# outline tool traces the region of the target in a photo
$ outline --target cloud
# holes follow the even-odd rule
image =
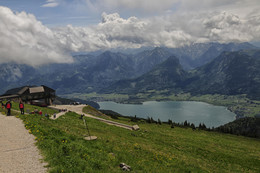
[[[67,63],[72,62],[72,57],[69,56],[68,51],[56,38],[53,31],[41,24],[32,14],[28,14],[24,12],[18,13],[14,13],[8,8],[0,6],[0,44],[0,63],[15,62],[21,64],[27,64],[33,66],[38,66],[43,64],[54,63]]]
[[[141,0],[143,1],[137,0],[96,0],[94,1],[90,0],[86,0],[87,4],[93,6],[97,9],[99,9],[103,11],[111,11],[115,10],[119,11],[121,9],[122,11],[126,9],[131,10],[138,10],[140,13],[141,11],[148,12],[163,11],[173,7],[178,1],[179,0],[162,0],[164,1],[158,0]]]
[[[240,13],[241,15],[245,15],[251,12],[253,9],[259,13],[259,0],[228,0],[230,1],[224,0],[141,0],[143,1],[137,0],[94,0],[96,1],[90,0],[85,0],[88,7],[97,11],[101,12],[105,11],[110,13],[115,11],[120,13],[135,14],[136,12],[146,14],[146,13],[153,14],[157,14],[157,12],[171,12],[175,13],[204,12],[223,11]]]
[[[137,48],[143,46],[157,46],[178,47],[198,42],[219,42],[223,43],[236,42],[242,42],[256,40],[260,40],[259,24],[258,17],[251,18],[248,20],[243,20],[239,18],[239,16],[226,12],[215,12],[213,13],[194,13],[157,17],[146,19],[140,19],[136,17],[130,17],[126,19],[122,18],[118,13],[107,14],[103,12],[101,22],[97,25],[89,27],[74,27],[70,25],[66,27],[58,28],[54,29],[55,36],[70,50],[75,51],[92,51],[102,49],[108,49],[121,47],[122,48]]]
[[[34,66],[50,63],[73,62],[69,52],[105,50],[115,48],[138,48],[144,46],[157,46],[178,47],[198,42],[217,42],[226,43],[231,42],[260,41],[260,18],[259,11],[254,9],[246,13],[242,16],[238,13],[233,13],[229,11],[210,11],[204,10],[199,12],[195,10],[189,10],[189,5],[179,4],[184,11],[180,12],[168,13],[163,15],[144,18],[133,16],[126,18],[121,17],[118,13],[102,13],[100,23],[91,26],[81,27],[76,27],[71,25],[49,29],[45,26],[32,15],[24,12],[14,13],[8,8],[4,7],[0,7],[0,63],[7,62],[16,62],[22,64],[28,64]],[[210,0],[204,5],[206,10],[211,6],[221,7],[225,5],[223,0],[216,1]],[[132,3],[129,1],[122,1],[121,6],[125,3]],[[198,9],[198,5],[194,5],[194,9]],[[162,5],[160,8],[168,9]],[[188,0],[184,0],[183,3],[188,2]],[[150,2],[156,4],[155,0]],[[133,9],[136,4],[132,4]],[[46,1],[51,3],[55,1]],[[106,1],[111,3],[112,0]],[[139,8],[143,8],[141,4]],[[101,0],[96,1],[101,3]]]
[[[207,18],[203,20],[203,26],[205,33],[205,37],[209,37],[208,38],[210,41],[227,42],[247,42],[253,40],[253,33],[250,32],[252,26],[254,26],[253,28],[257,28],[255,26],[254,27],[255,23],[252,23],[253,25],[249,25],[248,21],[244,21],[240,19],[237,15],[230,14],[225,12],[222,12],[222,13],[210,16]],[[254,31],[252,30],[252,32],[256,32]],[[259,34],[258,37],[259,39]]]
[[[123,19],[116,13],[110,14],[102,13],[102,22],[95,26],[89,27],[74,27],[70,25],[65,28],[56,28],[54,31],[57,38],[69,49],[75,51],[92,51],[102,49],[108,49],[121,47],[124,48],[137,48],[143,46],[163,46],[175,47],[181,45],[187,44],[191,39],[190,35],[177,28],[172,28],[169,30],[167,30],[166,26],[163,26],[159,23],[152,20],[141,20],[135,17],[131,17],[127,19]],[[162,24],[164,22],[160,21]]]
[[[40,7],[55,7],[59,5],[58,1],[57,3],[56,0],[47,0],[45,4]]]

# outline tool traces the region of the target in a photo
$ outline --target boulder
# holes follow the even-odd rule
[[[135,131],[140,129],[138,125],[133,125],[132,128],[132,130],[136,130]]]
[[[130,166],[125,164],[126,163],[120,163],[120,165],[119,165],[122,170],[125,171],[131,171],[131,167]]]

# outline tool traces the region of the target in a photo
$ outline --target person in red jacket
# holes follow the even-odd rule
[[[24,103],[23,105],[22,101],[20,101],[19,106],[22,116],[24,113]]]
[[[11,100],[8,100],[5,106],[7,110],[7,116],[10,116],[11,115],[11,111],[12,105],[10,101]]]

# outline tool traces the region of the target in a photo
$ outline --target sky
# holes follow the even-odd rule
[[[87,52],[101,50],[106,50],[120,48],[137,48],[145,46],[154,46],[179,47],[191,44],[197,43],[218,42],[222,43],[237,42],[260,42],[260,0],[0,0],[0,63],[14,62],[34,66],[51,63],[72,63],[74,59],[70,56],[72,52]]]

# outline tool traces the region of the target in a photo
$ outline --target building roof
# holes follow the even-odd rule
[[[45,91],[43,86],[39,86],[41,87],[37,87],[29,88],[29,92],[30,94],[35,93],[40,93]]]
[[[0,96],[0,99],[12,98],[20,96],[26,93],[26,92],[30,94],[40,93],[47,92],[54,92],[56,91],[46,86],[42,85],[43,86],[25,86],[11,89],[7,91],[6,92],[6,93]]]
[[[9,95],[5,96],[0,96],[0,99],[10,99],[19,97],[19,95]]]
[[[20,95],[21,94],[26,90],[28,90],[26,89],[30,87],[27,86],[22,86],[24,87],[20,87],[7,90],[2,96],[16,95]]]
[[[18,93],[20,95],[24,93],[29,87],[27,86],[23,87]]]

